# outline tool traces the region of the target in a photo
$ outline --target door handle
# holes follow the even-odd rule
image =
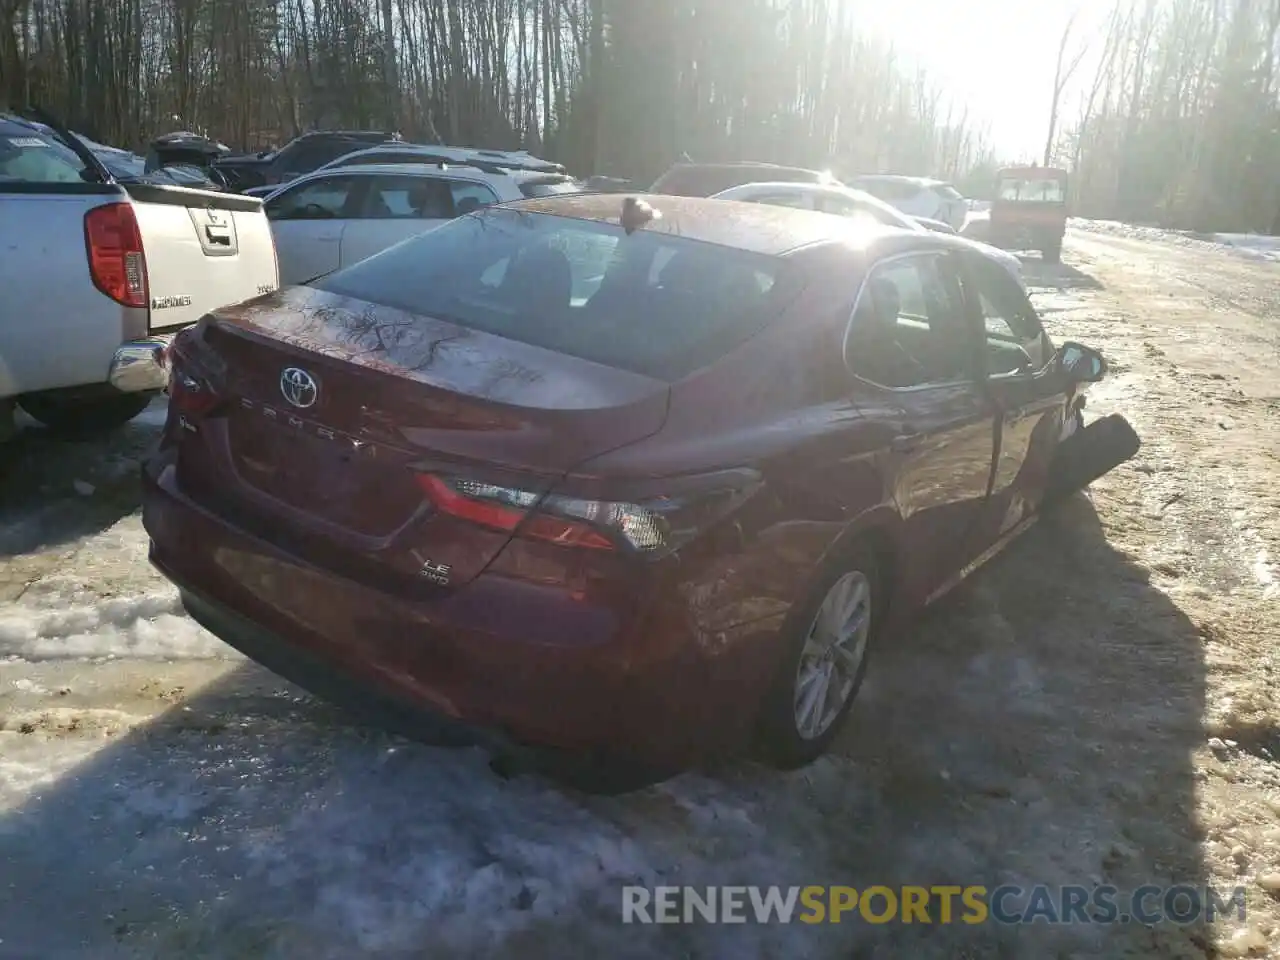
[[[895,436],[890,443],[890,449],[895,452],[911,452],[918,448],[923,437],[921,433],[915,433],[911,434],[903,434]]]

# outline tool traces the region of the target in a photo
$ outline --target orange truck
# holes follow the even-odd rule
[[[1001,248],[1017,250],[1039,250],[1046,261],[1059,262],[1066,225],[1068,176],[1065,170],[1048,167],[1006,167],[997,173],[997,187],[990,214],[990,243]]]

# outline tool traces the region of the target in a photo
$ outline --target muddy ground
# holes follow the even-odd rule
[[[168,586],[148,569],[137,509],[136,464],[158,432],[158,408],[109,442],[68,445],[29,428],[8,457],[0,498],[0,957],[609,957],[840,958],[1280,957],[1280,719],[1276,613],[1280,586],[1280,268],[1224,251],[1073,228],[1060,268],[1029,259],[1026,268],[1052,334],[1102,347],[1114,373],[1093,392],[1089,413],[1126,412],[1145,440],[1139,456],[1049,517],[877,659],[834,756],[789,776],[749,765],[689,775],[624,798],[586,797],[532,778],[497,779],[478,750],[421,747],[368,730],[248,664],[183,618]],[[1207,924],[887,925],[620,926],[621,885],[628,884],[1071,884],[1244,886],[1248,916]]]

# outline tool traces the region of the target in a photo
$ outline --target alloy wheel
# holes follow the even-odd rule
[[[810,627],[799,659],[794,688],[794,715],[797,733],[804,741],[822,737],[840,715],[855,688],[866,653],[871,624],[871,586],[868,577],[860,571],[851,571],[839,578],[827,592]]]

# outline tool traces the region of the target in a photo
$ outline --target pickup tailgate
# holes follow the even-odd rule
[[[126,184],[134,205],[145,254],[150,305],[150,332],[157,332],[190,325],[208,312],[273,291],[280,285],[272,233],[259,199],[174,186]]]

